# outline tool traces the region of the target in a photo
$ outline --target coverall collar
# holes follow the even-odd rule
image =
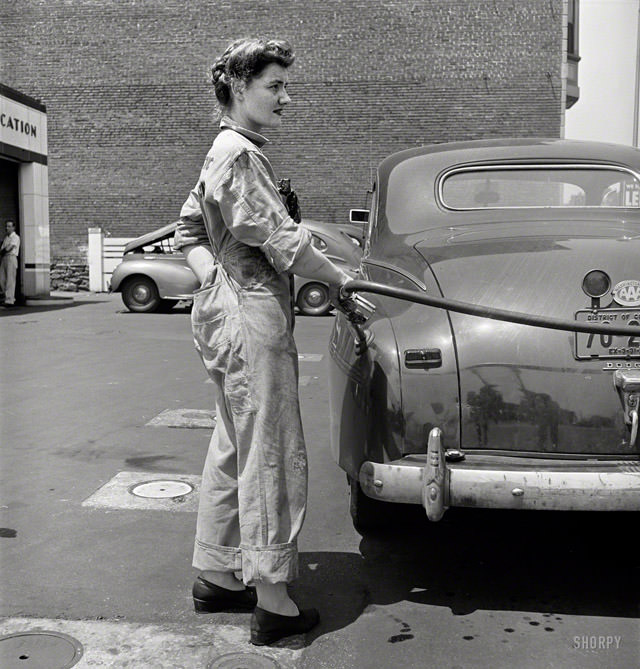
[[[222,129],[229,128],[243,135],[252,141],[260,148],[269,141],[267,138],[260,134],[245,128],[236,123],[234,120],[227,116],[223,116],[220,123],[220,128]]]

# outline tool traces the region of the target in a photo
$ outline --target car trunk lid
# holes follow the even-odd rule
[[[460,392],[461,446],[466,449],[604,457],[635,453],[639,450],[629,444],[629,432],[624,421],[621,403],[612,381],[612,372],[617,368],[640,368],[637,343],[622,337],[613,337],[613,345],[635,344],[633,356],[576,358],[576,338],[573,333],[520,325],[450,312],[457,357]],[[613,287],[620,282],[639,279],[640,238],[623,225],[616,226],[605,221],[570,222],[538,221],[534,223],[516,221],[466,226],[428,233],[415,247],[426,261],[444,297],[495,308],[569,320],[573,320],[581,309],[587,318],[593,301],[581,290],[584,276],[595,267],[609,273]],[[621,309],[608,293],[599,306]],[[640,319],[640,306],[625,310],[626,317]],[[604,351],[596,338],[589,350]],[[584,338],[580,345],[584,354],[587,342]],[[610,311],[598,316],[610,318]]]

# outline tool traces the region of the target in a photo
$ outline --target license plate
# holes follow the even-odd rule
[[[576,359],[619,359],[640,358],[640,336],[617,335],[586,333],[575,333]],[[579,322],[596,323],[604,325],[640,326],[640,308],[629,309],[583,310],[576,312],[575,319]]]

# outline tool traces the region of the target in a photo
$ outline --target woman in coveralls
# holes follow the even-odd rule
[[[299,407],[297,350],[292,335],[289,272],[329,283],[335,296],[349,277],[312,246],[309,232],[291,219],[279,194],[273,169],[261,149],[267,140],[260,131],[281,126],[281,114],[290,100],[287,93],[288,69],[295,57],[286,41],[245,39],[232,43],[212,67],[212,83],[222,112],[221,129],[208,153],[198,183],[183,206],[174,246],[182,249],[202,287],[195,293],[191,317],[195,344],[215,387],[217,420],[203,470],[193,565],[201,571],[192,589],[197,612],[255,608],[251,621],[251,642],[258,645],[269,644],[285,636],[310,630],[320,620],[316,609],[299,610],[286,588],[298,575],[297,538],[305,516],[307,495],[307,459]],[[234,576],[241,571],[243,583]]]

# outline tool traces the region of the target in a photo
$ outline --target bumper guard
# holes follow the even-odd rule
[[[359,480],[363,490],[367,496],[381,501],[420,504],[425,508],[429,520],[439,521],[449,507],[470,507],[504,509],[545,510],[640,511],[640,463],[636,461],[622,461],[542,460],[533,458],[469,456],[462,462],[447,463],[440,428],[433,428],[429,435],[426,459],[422,456],[408,456],[399,460],[384,464],[367,461],[360,467]]]

